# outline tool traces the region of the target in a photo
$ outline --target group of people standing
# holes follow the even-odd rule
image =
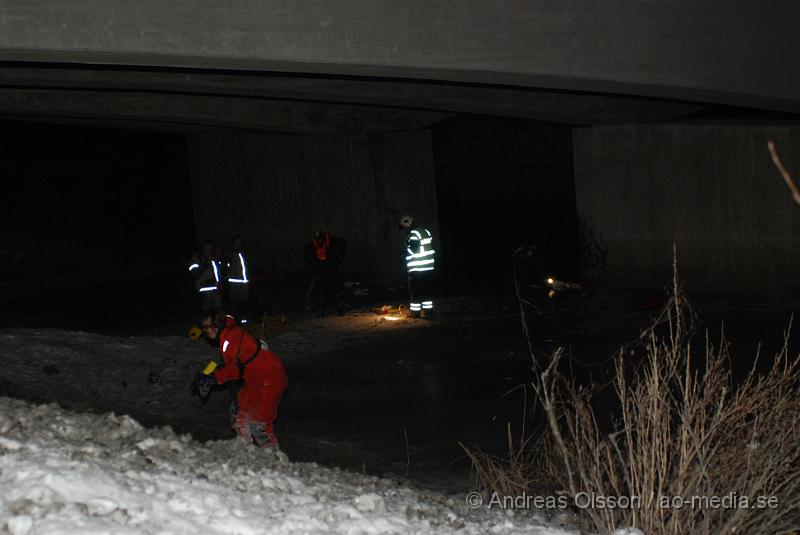
[[[247,262],[244,255],[243,246],[244,239],[239,234],[232,238],[230,250],[223,254],[214,248],[213,243],[208,240],[201,242],[199,250],[191,257],[189,268],[189,272],[197,292],[202,313],[212,310],[220,310],[224,308],[237,317],[245,315],[249,296],[249,283]]]
[[[224,309],[241,321],[248,310],[249,288],[248,264],[243,249],[243,236],[237,235],[232,238],[230,249],[224,254],[215,249],[211,241],[205,239],[190,261],[189,269],[199,300],[201,312]],[[342,293],[341,268],[347,249],[347,241],[323,229],[317,229],[304,249],[303,257],[313,276],[305,296],[307,309],[319,315],[324,315],[328,306],[334,304],[339,312],[345,306],[340,298]],[[417,224],[413,216],[404,214],[399,221],[399,228],[406,233],[404,255],[409,293],[409,310],[413,316],[430,317],[434,309],[433,295],[434,291],[435,252],[431,231],[427,228]]]
[[[409,294],[409,311],[413,317],[429,318],[433,316],[435,287],[434,278],[436,252],[433,246],[433,236],[428,228],[417,224],[413,215],[402,215],[399,221],[399,227],[405,234],[405,242],[404,259],[406,268]],[[340,267],[347,247],[346,241],[321,229],[316,231],[311,241],[305,246],[304,259],[314,275],[306,294],[307,309],[317,311],[317,315],[324,315],[326,305],[341,295]],[[338,298],[337,308],[340,312],[343,305]]]
[[[266,343],[242,328],[249,292],[248,268],[243,249],[243,237],[233,236],[230,250],[224,255],[216,253],[210,240],[202,242],[199,251],[192,257],[189,270],[200,300],[202,334],[211,344],[219,349],[221,366],[212,360],[197,377],[193,385],[202,396],[207,396],[215,385],[233,382],[231,413],[231,425],[239,437],[260,447],[271,448],[278,446],[273,427],[277,414],[277,407],[288,385],[288,380],[282,362]],[[416,223],[412,215],[403,215],[398,226],[405,234],[404,257],[410,298],[409,309],[414,317],[430,317],[434,312],[433,281],[436,254],[430,230]],[[314,275],[306,295],[307,305],[323,313],[326,305],[339,294],[341,288],[340,269],[347,247],[347,241],[319,228],[304,249],[304,259]],[[229,314],[220,312],[224,305]]]

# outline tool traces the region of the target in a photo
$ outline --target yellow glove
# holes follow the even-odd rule
[[[202,374],[205,375],[211,375],[215,370],[218,366],[216,362],[214,361],[209,361],[204,369],[203,368]]]
[[[199,340],[201,337],[203,333],[202,329],[198,326],[196,325],[192,325],[189,330],[188,333],[189,338],[193,339],[194,340]]]

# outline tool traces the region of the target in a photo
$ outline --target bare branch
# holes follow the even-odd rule
[[[771,139],[767,144],[773,163],[779,171],[790,189],[794,200],[798,204],[800,204],[800,192],[793,179],[782,163],[777,153],[774,142]]]

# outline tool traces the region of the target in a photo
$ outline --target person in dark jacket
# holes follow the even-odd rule
[[[283,364],[276,354],[272,352],[264,341],[259,340],[240,327],[233,317],[219,313],[204,314],[201,324],[205,336],[212,341],[218,341],[220,354],[223,364],[220,368],[212,361],[199,373],[194,385],[201,396],[206,397],[213,386],[231,381],[241,381],[232,411],[232,426],[239,437],[263,448],[277,447],[278,443],[274,431],[274,423],[277,417],[277,408],[288,385],[288,380]]]
[[[330,303],[336,301],[342,289],[342,283],[340,277],[340,269],[346,252],[347,242],[343,239],[321,229],[314,232],[313,238],[306,245],[304,252],[304,260],[312,272],[312,280],[306,293],[306,306],[319,315],[324,315],[327,307]]]
[[[243,236],[237,235],[232,238],[232,248],[226,255],[227,300],[226,309],[229,312],[242,322],[246,321],[245,315],[248,311],[249,287],[249,280],[248,267],[243,249]]]
[[[199,251],[194,254],[190,260],[189,265],[189,272],[197,292],[200,305],[201,312],[217,309],[221,308],[221,268],[220,264],[213,254],[213,245],[211,241],[206,240],[200,243]]]

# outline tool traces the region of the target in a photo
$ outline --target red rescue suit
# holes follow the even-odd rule
[[[237,393],[237,408],[232,426],[239,436],[262,447],[273,447],[278,444],[273,430],[273,424],[277,416],[277,407],[288,384],[287,376],[282,363],[275,353],[271,352],[257,339],[238,326],[232,317],[227,317],[225,326],[219,334],[220,352],[224,364],[213,373],[218,385],[227,381],[243,379],[243,386]]]

